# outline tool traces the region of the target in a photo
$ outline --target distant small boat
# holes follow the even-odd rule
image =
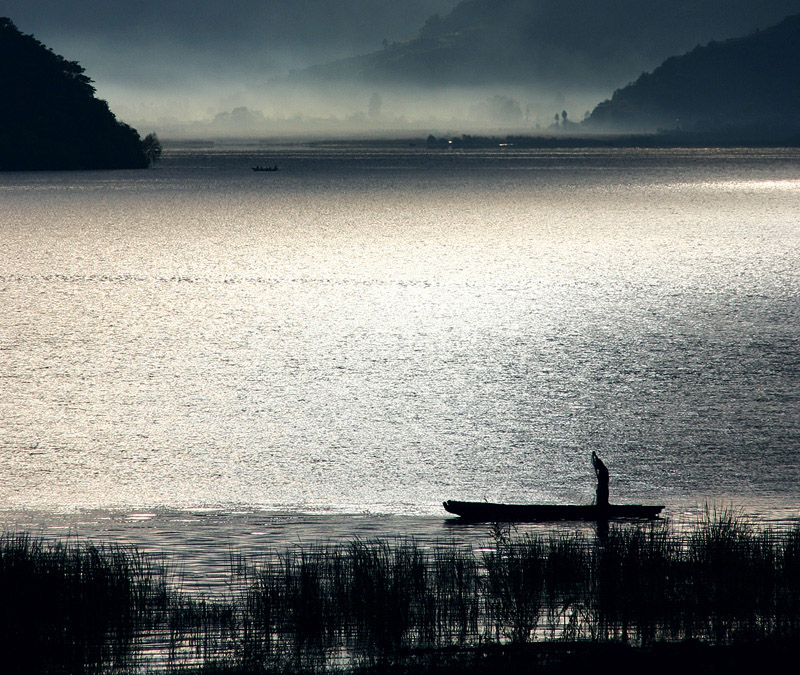
[[[278,166],[276,165],[271,167],[267,166],[256,166],[252,167],[252,170],[258,172],[271,172],[278,171]]]
[[[602,521],[610,519],[638,518],[643,519],[655,519],[664,507],[663,505],[617,505],[611,504],[603,508],[593,505],[555,505],[537,504],[533,505],[505,504],[449,500],[442,503],[445,510],[459,516],[465,521],[478,522],[537,522],[560,521]]]

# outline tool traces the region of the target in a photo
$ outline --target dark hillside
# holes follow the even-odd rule
[[[134,129],[116,119],[105,101],[95,98],[93,85],[80,65],[55,54],[32,36],[22,34],[9,18],[0,18],[0,170],[85,169],[143,168],[149,165],[139,135]]]
[[[615,92],[611,99],[600,103],[587,121],[587,127],[623,131],[656,129],[709,132],[722,131],[764,136],[800,133],[800,14],[786,18],[778,25],[741,38],[711,43],[681,56],[669,58],[651,73],[645,73],[635,82]]]
[[[784,16],[800,11],[800,0],[728,0],[724,4],[713,0],[557,0],[463,0],[446,16],[433,15],[413,38],[386,46],[383,50],[310,68],[294,74],[294,79],[317,83],[333,83],[344,80],[380,85],[397,84],[430,87],[446,87],[506,84],[541,87],[589,88],[609,91],[670,56],[711,40],[745,34],[760,26],[771,25]]]

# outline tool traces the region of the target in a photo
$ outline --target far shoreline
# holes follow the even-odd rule
[[[477,149],[499,148],[524,149],[669,149],[800,148],[800,133],[776,135],[753,133],[697,132],[670,131],[660,132],[545,134],[510,133],[506,134],[432,133],[426,136],[420,131],[412,133],[332,135],[302,133],[279,135],[199,137],[164,134],[161,141],[168,147],[188,147],[200,150],[227,145],[273,145],[322,147],[332,145],[359,147],[414,148],[433,150]]]

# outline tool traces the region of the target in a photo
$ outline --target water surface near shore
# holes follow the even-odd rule
[[[800,155],[796,150],[523,151],[510,148],[455,152],[335,144],[326,146],[174,148],[153,171],[0,174],[0,476],[0,507],[7,513],[44,513],[31,527],[137,542],[154,549],[226,548],[231,540],[279,545],[314,538],[382,535],[449,536],[440,504],[443,499],[588,504],[595,490],[589,455],[596,449],[612,471],[612,501],[667,504],[674,512],[711,503],[733,503],[770,521],[800,502]],[[71,514],[112,513],[89,529]],[[268,175],[251,172],[255,164],[278,164],[281,170]]]
[[[446,546],[464,547],[478,552],[492,545],[497,525],[489,523],[465,523],[442,511],[441,517],[362,514],[278,513],[248,510],[226,511],[207,509],[181,510],[152,509],[127,511],[100,510],[66,513],[31,511],[0,512],[0,529],[7,533],[26,533],[49,542],[73,542],[132,546],[166,563],[173,573],[176,586],[194,592],[223,593],[231,580],[232,566],[240,556],[252,563],[297,547],[340,546],[355,540],[399,542],[412,540],[424,549]],[[666,508],[663,517],[655,521],[616,521],[616,526],[652,525],[668,524],[678,530],[691,530],[704,520],[707,513],[730,511],[756,528],[792,528],[800,522],[800,510],[788,503],[780,507],[770,501],[762,504],[750,504],[748,509],[730,504],[674,505]],[[592,542],[597,534],[596,524],[571,522],[506,524],[507,532],[514,536],[558,536],[578,532]]]

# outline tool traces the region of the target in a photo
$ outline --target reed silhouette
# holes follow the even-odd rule
[[[612,525],[604,539],[580,533],[519,536],[505,526],[495,526],[479,552],[448,541],[426,549],[412,540],[363,541],[302,547],[231,561],[230,591],[220,598],[177,591],[167,566],[132,548],[44,542],[25,535],[4,535],[0,540],[0,662],[3,672],[135,672],[149,666],[176,672],[322,672],[331,669],[359,672],[475,672],[487,667],[513,670],[541,657],[565,668],[595,658],[622,659],[639,669],[647,655],[664,664],[727,657],[736,666],[766,648],[773,655],[800,639],[800,525],[792,529],[756,529],[743,518],[727,511],[710,514],[693,529],[677,531],[665,523]]]

